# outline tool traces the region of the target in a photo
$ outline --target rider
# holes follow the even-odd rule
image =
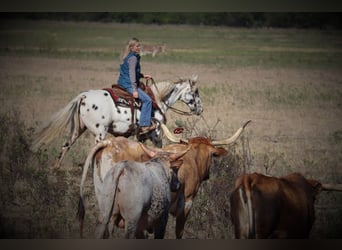
[[[120,66],[120,75],[118,80],[118,84],[122,87],[128,92],[132,94],[134,98],[138,98],[142,101],[141,113],[139,121],[140,130],[140,134],[143,134],[155,129],[156,125],[151,122],[152,106],[152,101],[149,95],[144,92],[139,86],[139,82],[140,78],[151,79],[151,75],[143,74],[141,73],[140,60],[140,41],[136,38],[131,38],[128,42],[120,56],[122,63]]]

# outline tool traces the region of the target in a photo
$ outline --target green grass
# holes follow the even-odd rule
[[[242,66],[312,68],[319,67],[340,68],[342,64],[342,31],[300,30],[238,29],[234,28],[196,26],[161,26],[134,24],[125,25],[82,22],[78,23],[21,21],[4,21],[0,33],[0,55],[30,55],[68,58],[110,60],[117,59],[126,41],[133,36],[140,38],[141,42],[166,44],[168,48],[168,53],[154,58],[147,56],[145,60],[158,62],[177,63],[205,64],[221,66],[238,67]]]

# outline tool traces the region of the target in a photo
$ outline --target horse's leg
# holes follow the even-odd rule
[[[71,136],[69,138],[63,145],[62,150],[59,155],[55,163],[54,167],[55,169],[59,169],[61,165],[61,163],[65,155],[69,150],[71,147],[76,141],[83,133],[86,129],[87,128],[83,127],[81,128],[75,129]]]
[[[98,126],[96,130],[95,140],[95,144],[100,142],[100,141],[104,140],[105,137],[108,131],[108,127],[102,124],[103,125],[98,125]]]
[[[163,144],[162,146],[162,140],[160,136],[159,138],[156,132],[157,131],[152,131],[150,134],[150,138],[152,142],[156,147],[161,148],[162,148]]]

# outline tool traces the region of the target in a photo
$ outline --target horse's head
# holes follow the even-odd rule
[[[179,81],[175,83],[176,87],[175,88],[175,92],[179,92],[180,94],[179,99],[187,105],[190,109],[192,114],[200,115],[203,111],[202,103],[200,97],[197,85],[196,84],[198,77],[199,76],[195,75],[190,78],[184,79],[180,79]]]

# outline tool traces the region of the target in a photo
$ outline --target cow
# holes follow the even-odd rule
[[[280,178],[268,176],[256,173],[250,174],[243,174],[236,179],[235,186],[230,197],[230,210],[231,220],[234,226],[235,237],[239,239],[254,238],[308,238],[315,218],[314,203],[316,197],[319,192],[323,190],[333,190],[342,191],[341,187],[337,185],[331,185],[321,184],[318,180],[306,179],[301,173],[293,173]]]
[[[166,226],[168,219],[169,209],[171,202],[170,186],[173,191],[176,191],[174,180],[173,171],[170,167],[169,161],[174,161],[183,154],[168,156],[170,154],[162,155],[158,155],[145,163],[129,161],[122,161],[114,165],[107,173],[103,181],[103,188],[99,200],[99,206],[102,219],[97,229],[97,238],[103,238],[108,224],[112,215],[115,224],[118,226],[124,224],[125,230],[125,238],[145,238],[144,229],[150,233],[154,232],[154,238],[159,239],[164,238]]]
[[[131,172],[121,177],[123,183],[127,183],[126,178],[132,175],[137,174],[138,170],[131,170],[132,166],[135,168],[139,165],[137,162],[146,162],[140,166],[146,165],[153,169],[156,164],[165,168],[166,164],[170,169],[170,164],[174,167],[180,166],[181,161],[175,160],[187,152],[189,148],[177,153],[169,153],[159,149],[149,150],[142,144],[128,139],[124,137],[111,137],[98,143],[91,149],[84,165],[80,189],[80,196],[78,210],[77,214],[80,222],[80,234],[82,238],[83,224],[85,213],[83,198],[83,188],[89,166],[95,165],[93,173],[95,192],[97,200],[99,204],[101,225],[97,229],[96,237],[107,237],[107,226],[108,222],[104,220],[104,214],[108,216],[109,208],[108,198],[103,198],[109,195],[110,190],[109,185],[118,180],[108,177],[109,173],[114,174],[116,164],[118,164],[118,169],[122,168],[122,172]],[[131,229],[126,228],[126,237],[130,238],[134,236],[139,238],[142,237],[142,229],[133,234]],[[174,178],[170,179],[171,190],[176,191]],[[124,227],[125,223],[118,220],[114,223],[118,226]],[[158,239],[162,234],[162,230],[157,230],[155,235]],[[143,176],[150,175],[156,176],[156,173],[150,173],[145,171]],[[140,180],[135,178],[131,184],[136,188],[135,184]],[[140,191],[144,190],[145,187],[137,187]],[[123,162],[121,162],[126,159],[130,159],[129,164],[127,161]],[[122,165],[129,165],[131,166],[123,168]],[[132,189],[126,190],[135,194]],[[157,187],[164,189],[165,196],[165,186],[161,187]],[[142,204],[137,201],[137,206]],[[140,172],[142,171],[143,167],[140,167]],[[139,194],[134,196],[140,197]],[[146,177],[143,181],[142,182],[146,181]],[[118,215],[114,215],[118,218]],[[106,206],[103,205],[105,202]]]
[[[163,147],[163,150],[170,152],[176,152],[181,151],[190,146],[191,146],[190,150],[182,157],[183,163],[178,172],[178,178],[181,184],[180,190],[172,193],[172,204],[169,212],[176,218],[176,238],[179,239],[183,237],[183,235],[185,224],[191,210],[193,202],[202,182],[209,179],[210,168],[212,164],[212,160],[213,156],[223,156],[227,154],[227,150],[217,145],[229,145],[235,143],[244,130],[244,129],[251,121],[247,121],[244,125],[239,128],[234,135],[227,139],[217,141],[213,141],[206,137],[194,137],[187,140],[177,138],[169,131],[165,125],[162,125],[163,132],[169,140],[175,143]]]

